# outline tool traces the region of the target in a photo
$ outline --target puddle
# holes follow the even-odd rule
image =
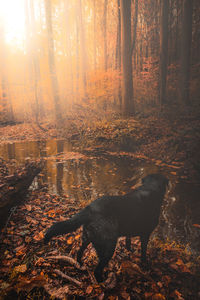
[[[49,188],[49,192],[59,194],[67,194],[78,202],[84,205],[98,197],[105,194],[120,194],[131,190],[129,189],[136,184],[138,180],[147,174],[161,170],[156,166],[145,163],[139,160],[134,160],[128,157],[100,157],[98,158],[86,157],[74,152],[72,147],[68,142],[60,140],[49,140],[43,141],[20,142],[0,145],[0,157],[9,160],[14,160],[22,164],[27,159],[33,159],[44,158],[45,165],[41,175],[34,180],[32,187],[37,187],[43,183],[47,183]],[[166,199],[164,205],[159,228],[156,234],[165,239],[168,238],[186,244],[193,250],[200,250],[200,228],[192,224],[200,224],[200,185],[190,184],[183,182],[179,182],[173,191]],[[172,181],[176,179],[171,177]]]

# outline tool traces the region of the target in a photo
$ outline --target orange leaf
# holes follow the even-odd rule
[[[163,295],[159,293],[156,294],[155,293],[152,297],[152,300],[166,300],[166,297]]]
[[[200,228],[200,224],[193,224],[194,227]]]
[[[80,234],[75,236],[75,240],[79,240],[80,238]]]
[[[26,204],[25,206],[28,211],[31,211],[32,208],[31,205]]]
[[[178,259],[176,262],[176,264],[182,266],[180,265],[184,265],[183,261],[179,258]]]
[[[71,235],[67,240],[67,244],[69,245],[73,243],[73,237]]]
[[[44,233],[42,231],[38,233],[33,237],[35,239],[33,240],[39,241],[43,239],[44,237]]]
[[[22,265],[16,266],[14,269],[14,271],[18,273],[22,273],[26,272],[27,268],[26,264],[24,264]]]
[[[92,286],[88,286],[86,290],[86,291],[87,294],[91,294],[92,290],[93,292],[93,287]]]

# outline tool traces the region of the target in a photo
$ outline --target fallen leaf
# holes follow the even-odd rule
[[[47,280],[46,279],[44,276],[39,275],[30,279],[26,277],[22,277],[20,278],[20,282],[15,286],[18,291],[25,291],[29,292],[30,291],[35,287],[40,287],[45,285]]]
[[[26,272],[27,268],[26,264],[24,264],[22,265],[16,266],[13,271],[14,272],[18,273],[22,273]]]
[[[183,298],[181,293],[177,290],[175,290],[172,294],[171,296],[175,299],[178,300],[184,300],[184,298]]]
[[[158,294],[154,294],[152,297],[152,300],[166,300],[166,297],[160,293],[156,293]]]
[[[90,285],[89,285],[86,290],[87,295],[88,294],[91,294],[92,290],[93,292],[93,287]]]
[[[25,206],[28,211],[31,211],[32,209],[31,205],[27,204]]]
[[[42,231],[38,233],[33,237],[34,240],[39,241],[43,239],[44,237],[44,233]]]
[[[74,238],[71,236],[67,239],[67,244],[69,245],[73,243]]]
[[[200,224],[193,224],[194,227],[200,228]]]

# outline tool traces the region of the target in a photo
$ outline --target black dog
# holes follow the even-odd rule
[[[133,236],[140,236],[141,240],[141,260],[143,264],[146,263],[146,250],[150,235],[157,225],[159,220],[160,209],[166,190],[169,181],[162,174],[152,174],[142,178],[142,185],[128,194],[121,196],[104,196],[94,201],[70,219],[66,221],[56,223],[47,230],[44,241],[47,243],[52,237],[68,233],[74,231],[82,225],[83,225],[83,240],[82,245],[78,252],[77,259],[80,263],[84,251],[90,242],[92,242],[95,248],[99,258],[99,262],[95,270],[95,276],[98,281],[102,281],[102,274],[103,270],[113,255],[116,245],[118,237],[125,236],[127,237],[126,244],[130,249],[130,238]]]

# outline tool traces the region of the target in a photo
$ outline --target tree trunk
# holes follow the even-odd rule
[[[120,6],[120,0],[117,0],[117,6],[118,10],[117,8],[118,18],[117,30],[116,43],[116,54],[115,69],[119,69],[120,72],[121,70],[121,23]]]
[[[103,21],[103,29],[104,45],[104,70],[107,71],[107,10],[108,0],[104,0],[104,6]]]
[[[159,102],[161,105],[165,103],[166,103],[166,84],[167,72],[168,52],[168,16],[169,4],[169,0],[162,0],[161,3],[161,22],[160,41],[160,65],[159,84]]]
[[[36,24],[34,10],[34,4],[33,0],[30,0],[30,22],[27,34],[27,36],[31,37],[32,35],[32,39],[29,38],[29,48],[31,56],[31,59],[33,63],[34,79],[35,102],[35,109],[36,123],[39,124],[39,115],[43,112],[44,112],[42,100],[42,92],[40,84],[41,77],[40,70],[40,66],[38,54],[37,49],[37,39]],[[28,13],[28,5],[27,7],[27,15]]]
[[[134,22],[133,28],[133,32],[132,47],[132,55],[134,50],[135,49],[136,37],[137,30],[138,14],[138,0],[135,0],[135,10],[134,19],[133,23]]]
[[[192,32],[192,22],[193,4],[193,0],[183,0],[183,13],[182,22],[181,43],[181,50],[180,65],[180,69],[179,90],[179,101],[180,103],[189,104],[190,102],[189,90],[190,84],[190,60],[191,54]]]
[[[120,5],[120,0],[117,0],[117,4],[118,22],[117,28],[116,45],[116,55],[115,68],[117,71],[118,69],[119,75],[121,75],[121,22]],[[121,77],[122,76],[118,76],[118,84],[116,92],[115,99],[114,101],[116,106],[118,105],[120,112],[122,109],[122,103],[121,86]]]
[[[52,89],[54,102],[55,116],[57,125],[58,124],[60,124],[62,119],[61,115],[60,102],[59,89],[57,76],[56,71],[55,57],[54,50],[53,30],[52,25],[51,5],[51,0],[45,0],[45,8],[46,24],[47,28],[48,46],[48,53],[49,67],[51,79]]]
[[[6,51],[5,46],[4,29],[2,25],[0,23],[0,40],[1,38],[0,47],[0,62],[1,80],[0,78],[1,84],[0,104],[0,122],[4,123],[13,122],[14,122],[14,119],[13,108],[11,100],[9,96],[8,89],[9,91],[8,86],[6,70]]]
[[[79,47],[80,49],[79,36],[79,24],[78,13],[76,16],[76,98],[78,102],[80,99],[80,94],[79,90],[80,84],[80,54]]]
[[[94,51],[94,70],[96,70],[96,63],[97,65],[96,58],[96,0],[93,0],[93,31],[94,35],[93,40],[94,45],[93,43]]]
[[[67,1],[64,1],[65,18],[66,34],[66,44],[65,51],[67,59],[69,63],[68,62],[69,75],[71,81],[70,84],[69,91],[71,95],[73,95],[74,91],[74,82],[73,73],[72,56],[72,47],[70,37],[70,31],[71,31],[69,19],[70,15],[69,10],[67,3]],[[74,102],[73,100],[74,98],[72,97],[72,102]]]
[[[87,82],[86,73],[87,59],[86,55],[85,38],[85,33],[83,24],[82,11],[82,0],[79,0],[78,9],[79,22],[80,26],[79,28],[80,36],[80,55],[82,71],[83,89],[84,94],[83,96],[83,100],[86,100],[87,96]]]
[[[134,114],[134,107],[133,90],[132,69],[132,63],[131,42],[131,0],[122,0],[120,1],[121,5],[121,18],[122,40],[122,71],[123,69],[122,76],[122,111],[124,116],[129,116]]]

